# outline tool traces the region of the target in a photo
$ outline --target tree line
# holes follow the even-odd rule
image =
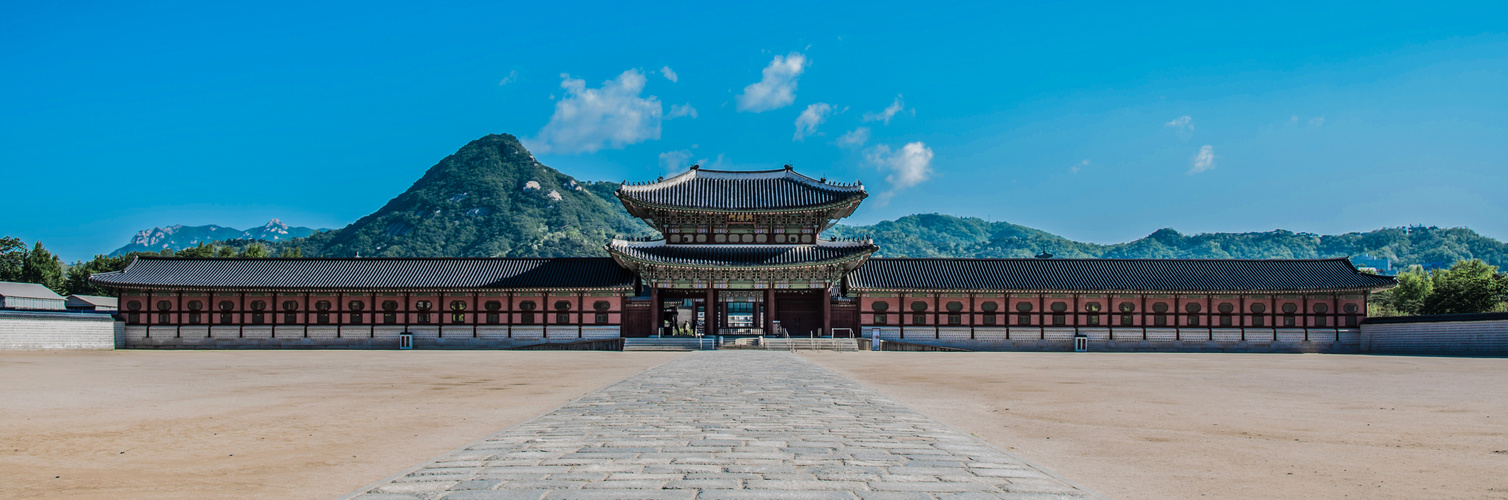
[[[66,264],[39,241],[30,246],[18,238],[7,236],[0,238],[0,281],[42,284],[60,295],[109,295],[108,291],[88,281],[89,275],[122,270],[139,256],[215,258],[272,258],[273,253],[269,246],[259,241],[233,240],[222,243],[201,243],[194,247],[176,251],[169,248],[158,252],[134,252],[116,256],[96,255],[90,260]],[[277,258],[302,258],[299,247],[285,247],[278,250]]]
[[[1508,274],[1498,272],[1498,268],[1477,259],[1457,261],[1451,268],[1427,271],[1418,265],[1411,266],[1404,272],[1397,275],[1398,286],[1392,289],[1373,294],[1369,304],[1369,315],[1376,316],[1421,315],[1503,312],[1505,308],[1504,302],[1508,297]]]

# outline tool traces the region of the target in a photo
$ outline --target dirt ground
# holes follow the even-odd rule
[[[1062,353],[863,353],[809,353],[808,358],[893,396],[912,407],[1005,448],[1101,494],[1122,499],[1263,498],[1508,499],[1508,359],[1266,354]]]
[[[437,351],[108,351],[100,352],[0,352],[0,498],[334,498],[404,470],[675,357],[676,353]]]

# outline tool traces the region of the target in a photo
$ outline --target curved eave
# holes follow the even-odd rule
[[[861,201],[867,197],[867,192],[859,191],[857,196],[829,203],[816,205],[774,208],[728,209],[681,206],[659,204],[626,196],[620,193],[616,193],[620,200],[632,215],[642,218],[655,218],[648,211],[654,210],[672,212],[725,214],[746,213],[782,213],[825,212],[830,214],[829,219],[839,219],[849,216]]]
[[[744,270],[770,270],[805,268],[822,267],[831,265],[858,262],[866,259],[876,251],[878,247],[872,247],[856,253],[833,259],[783,264],[720,265],[696,263],[678,263],[638,258],[618,251],[612,245],[605,247],[613,257],[626,267],[636,269],[635,264],[684,269],[695,269],[716,270],[721,269]]]

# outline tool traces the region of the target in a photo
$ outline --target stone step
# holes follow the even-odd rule
[[[716,349],[716,340],[711,338],[677,337],[651,337],[647,338],[625,338],[623,351],[678,351],[709,350]]]
[[[770,350],[820,350],[843,351],[858,351],[858,345],[856,339],[810,338],[766,338],[761,342],[765,349]]]

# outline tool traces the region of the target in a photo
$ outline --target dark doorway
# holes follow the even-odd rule
[[[822,308],[821,300],[826,298],[825,294],[815,290],[809,291],[775,291],[776,309],[776,318],[789,335],[796,337],[805,337],[815,334],[823,327]]]

